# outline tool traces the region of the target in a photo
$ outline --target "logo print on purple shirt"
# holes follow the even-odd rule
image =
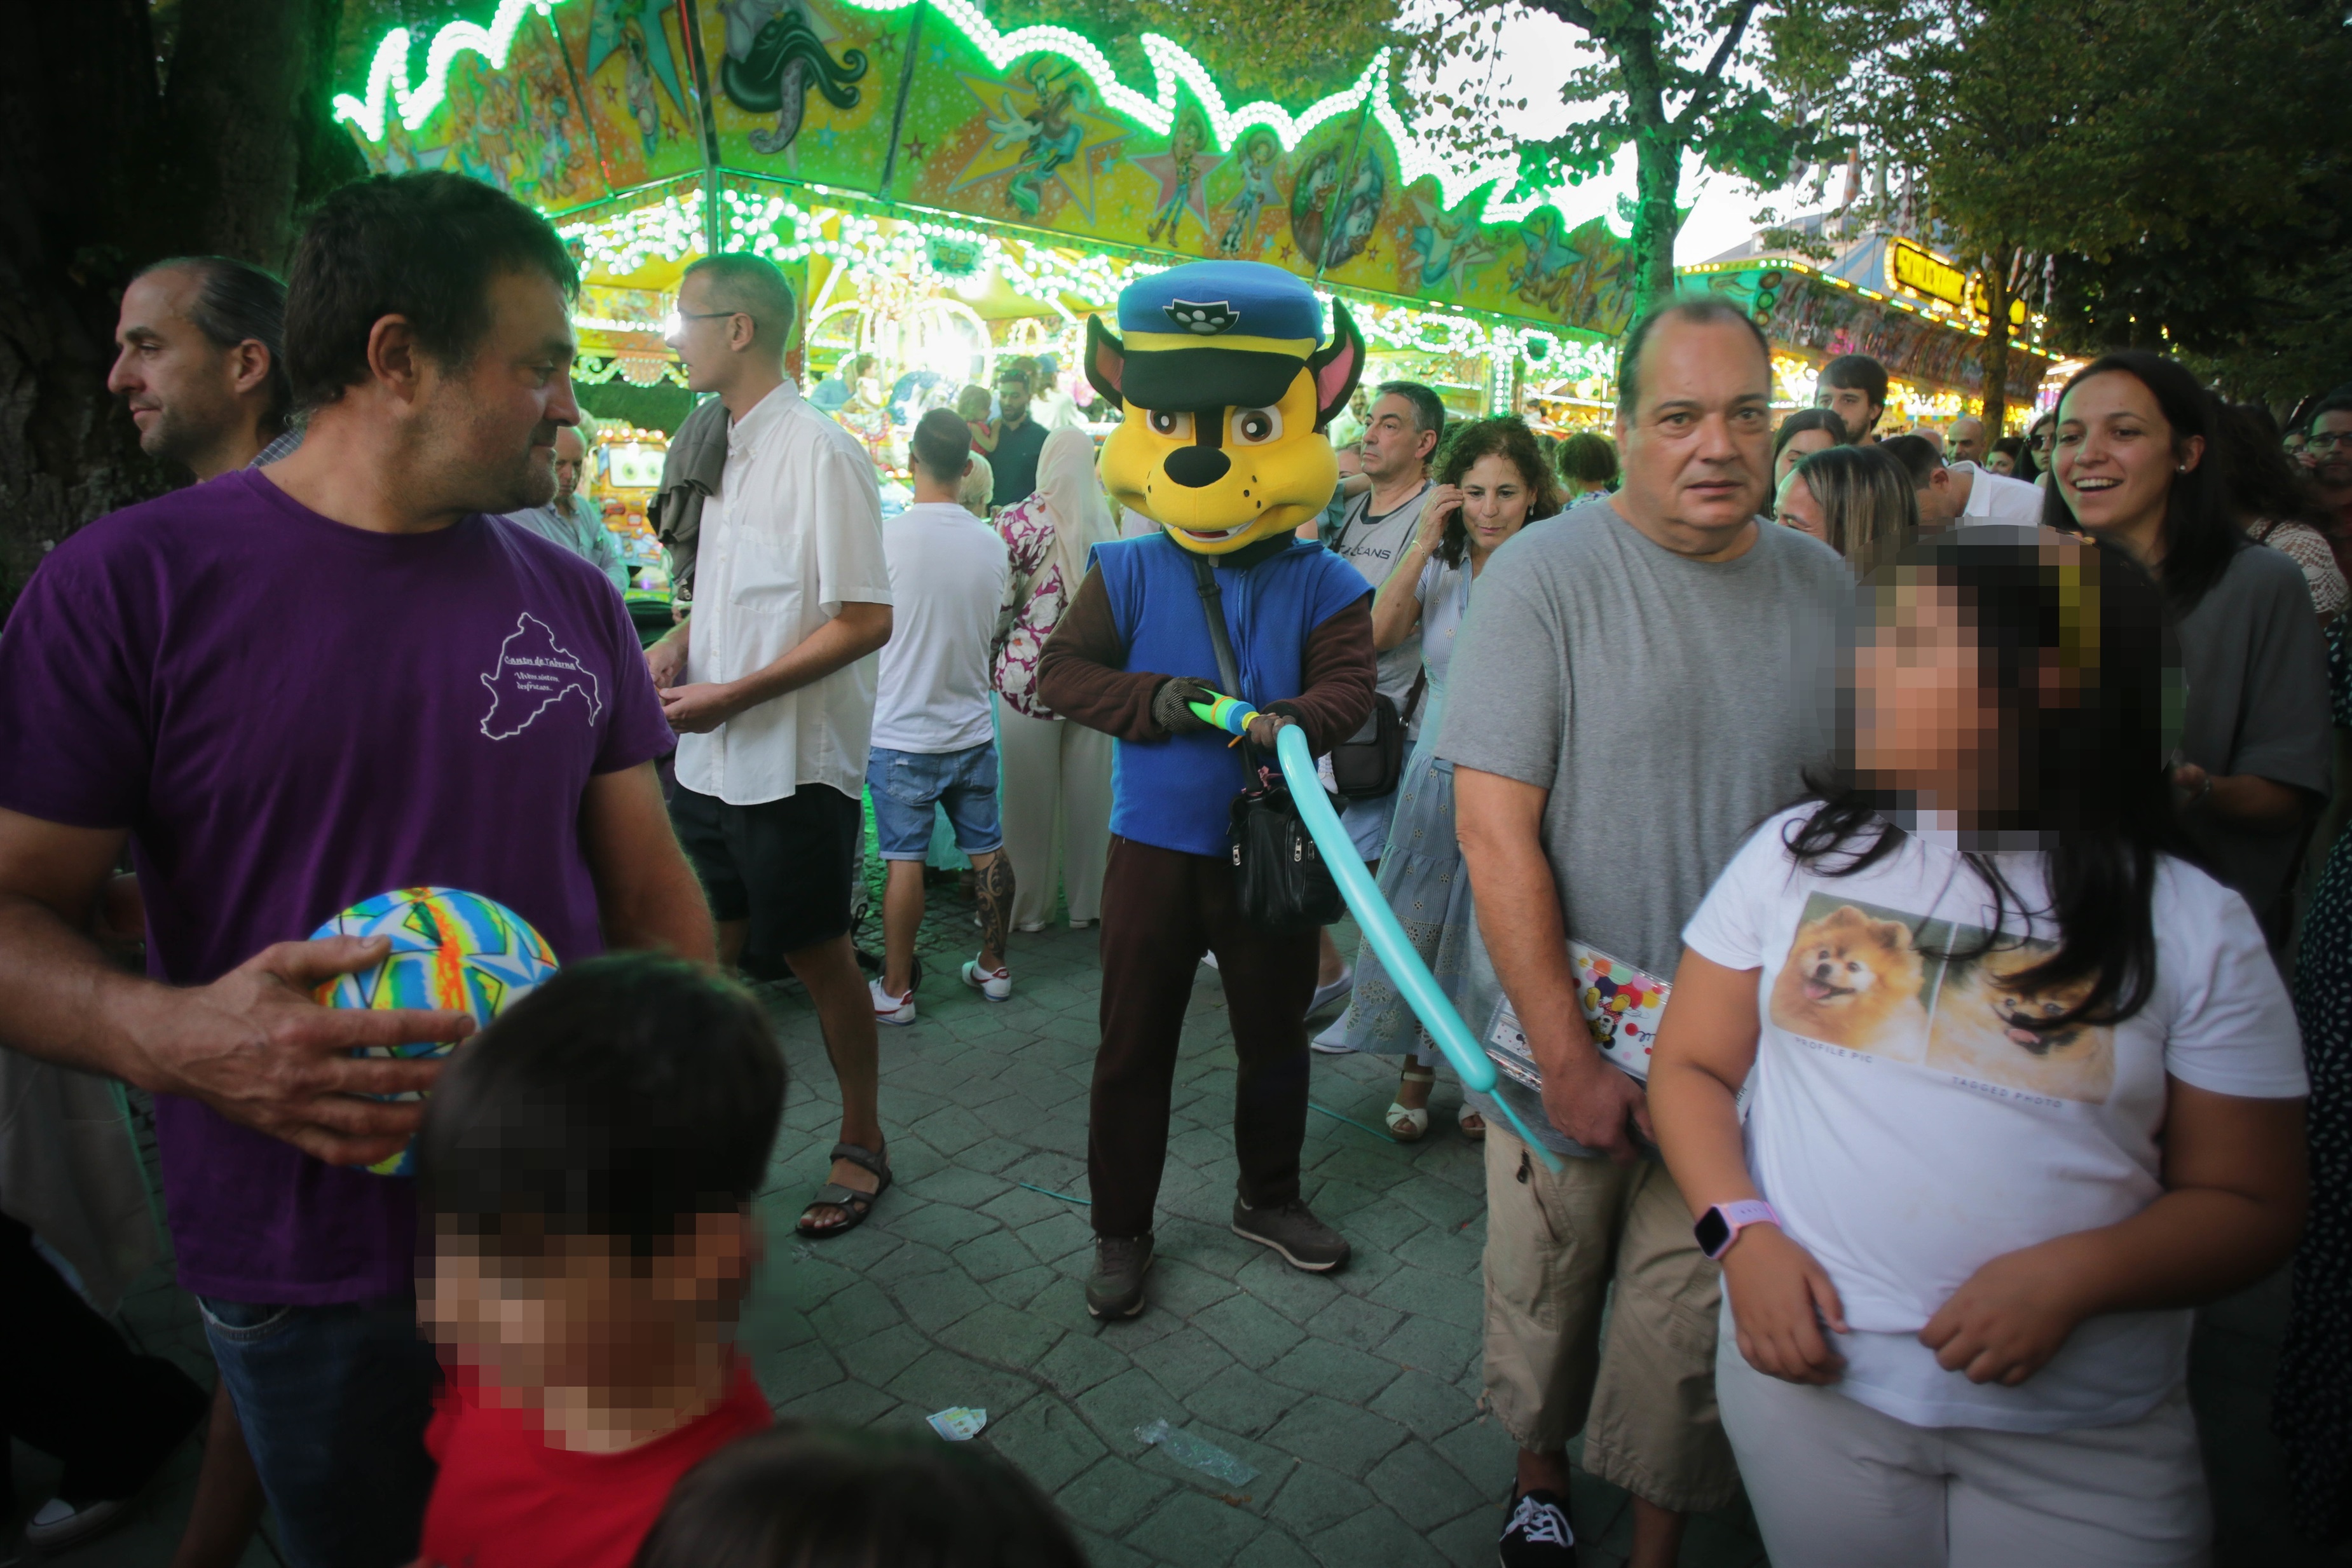
[[[596,677],[572,653],[556,643],[548,625],[525,612],[519,615],[516,630],[502,642],[495,668],[479,678],[491,695],[491,705],[479,724],[482,734],[494,740],[510,738],[530,726],[541,713],[574,691],[588,704],[588,721],[593,725],[601,713],[601,688]]]

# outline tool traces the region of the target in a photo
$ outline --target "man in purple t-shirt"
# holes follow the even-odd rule
[[[566,963],[618,946],[716,957],[708,905],[672,835],[652,763],[672,742],[625,609],[592,565],[492,516],[551,498],[554,432],[578,419],[569,381],[575,267],[547,223],[492,188],[447,173],[367,179],[331,195],[302,236],[288,298],[286,359],[309,433],[296,455],[102,517],[65,542],[37,571],[0,638],[0,1030],[14,1048],[151,1089],[181,1284],[196,1295],[291,1563],[377,1568],[412,1557],[432,1468],[421,1447],[435,1366],[414,1324],[414,1186],[357,1168],[399,1150],[420,1112],[362,1096],[429,1088],[436,1063],[351,1058],[352,1047],[460,1037],[464,1014],[324,1009],[309,999],[316,983],[380,959],[383,943],[304,938],[341,909],[391,888],[442,883],[489,895],[523,915]],[[140,877],[149,934],[147,980],[111,970],[82,932],[127,837]]]

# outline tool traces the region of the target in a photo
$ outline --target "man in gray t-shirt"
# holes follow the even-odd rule
[[[1389,382],[1380,386],[1360,447],[1360,463],[1371,488],[1349,498],[1326,546],[1357,569],[1376,593],[1420,526],[1423,506],[1432,488],[1427,473],[1444,420],[1443,402],[1433,390],[1414,382]],[[1403,714],[1420,672],[1421,643],[1418,631],[1380,655],[1377,689]],[[1391,796],[1350,803],[1343,816],[1355,846],[1368,862],[1377,862],[1382,852],[1395,799]]]
[[[1444,404],[1433,389],[1414,382],[1392,382],[1381,384],[1359,444],[1360,469],[1371,486],[1346,501],[1339,524],[1324,541],[1326,548],[1350,562],[1377,593],[1417,528],[1431,486],[1427,470],[1444,423]],[[1358,854],[1376,866],[1384,851],[1397,797],[1393,789],[1385,796],[1348,801],[1341,811],[1342,823]],[[1421,642],[1418,630],[1399,645],[1380,654],[1376,689],[1404,715],[1420,669]],[[1318,986],[1308,1009],[1310,1018],[1346,998],[1353,979],[1327,927],[1319,943]],[[1336,1024],[1314,1041],[1319,1051],[1344,1051]]]
[[[1455,765],[1456,818],[1478,918],[1464,1019],[1485,1040],[1508,1001],[1541,1074],[1542,1092],[1503,1090],[1538,1140],[1569,1155],[1557,1176],[1488,1114],[1486,1387],[1491,1407],[1520,1448],[1518,1490],[1501,1548],[1505,1563],[1546,1561],[1534,1548],[1566,1522],[1566,1442],[1583,1429],[1583,1469],[1635,1494],[1636,1535],[1668,1561],[1686,1513],[1726,1505],[1738,1484],[1711,1392],[1719,1272],[1698,1249],[1681,1193],[1652,1151],[1643,1085],[1600,1056],[1582,1009],[1569,940],[1671,982],[1681,951],[1681,928],[1752,827],[1803,791],[1806,768],[1828,761],[1834,730],[1834,652],[1853,586],[1837,554],[1810,537],[1759,520],[1769,476],[1770,369],[1761,334],[1727,304],[1706,299],[1662,308],[1629,338],[1617,428],[1626,486],[1502,547],[1454,648],[1440,755]],[[1600,1323],[1612,1281],[1622,1283],[1604,1346]]]

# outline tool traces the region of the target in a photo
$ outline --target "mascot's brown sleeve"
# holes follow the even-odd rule
[[[1168,674],[1123,670],[1126,653],[1099,572],[1091,571],[1040,653],[1037,696],[1054,714],[1122,739],[1140,742],[1163,738],[1166,733],[1151,719],[1151,698]],[[1369,593],[1319,624],[1310,636],[1301,664],[1304,689],[1298,695],[1265,705],[1301,722],[1315,754],[1322,754],[1360,728],[1371,711],[1378,667]]]

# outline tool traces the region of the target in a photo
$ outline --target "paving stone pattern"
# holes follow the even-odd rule
[[[883,1109],[898,1184],[861,1230],[832,1241],[799,1242],[790,1222],[823,1176],[838,1109],[811,1013],[791,994],[774,1003],[795,1080],[771,1191],[771,1264],[745,1315],[742,1342],[780,1414],[906,1425],[953,1404],[988,1409],[987,1442],[1057,1498],[1098,1564],[1490,1563],[1511,1472],[1512,1444],[1477,1408],[1484,1204],[1480,1155],[1453,1127],[1454,1090],[1441,1086],[1438,1124],[1420,1145],[1399,1145],[1374,1131],[1394,1088],[1393,1061],[1317,1057],[1313,1113],[1305,1150],[1307,1198],[1355,1245],[1347,1270],[1307,1275],[1229,1230],[1235,1173],[1229,1130],[1234,1078],[1222,990],[1204,967],[1187,1012],[1148,1312],[1133,1321],[1097,1324],[1082,1302],[1093,1235],[1081,1198],[1099,979],[1092,931],[1016,936],[1013,1000],[988,1005],[953,977],[972,943],[970,906],[945,884],[934,889],[922,942],[928,973],[913,1027],[883,1030]],[[1135,1436],[1157,1418],[1217,1445],[1259,1472],[1238,1487],[1188,1469]],[[1631,1531],[1622,1494],[1587,1480],[1574,1501],[1593,1564],[1616,1564]],[[1745,1509],[1699,1522],[1683,1561],[1696,1568],[1764,1561]]]

